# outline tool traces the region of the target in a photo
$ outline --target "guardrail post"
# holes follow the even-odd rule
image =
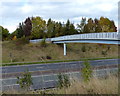
[[[64,43],[64,56],[68,55],[66,53],[66,43]]]

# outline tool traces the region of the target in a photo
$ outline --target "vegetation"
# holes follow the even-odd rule
[[[29,91],[30,87],[33,83],[32,82],[32,78],[30,73],[27,69],[23,74],[24,75],[20,78],[21,77],[17,77],[18,81],[17,80],[17,84],[19,84],[21,89],[24,91]]]
[[[34,43],[29,43],[28,40],[25,39],[25,37],[18,39],[14,41],[6,41],[2,42],[2,62],[5,63],[10,63],[12,58],[12,62],[42,62],[43,59],[46,62],[50,61],[48,60],[57,61],[63,61],[63,63],[66,59],[66,61],[73,60],[81,60],[87,58],[91,59],[96,58],[118,58],[118,46],[116,45],[110,45],[92,44],[67,44],[67,56],[64,56],[63,53],[63,47],[60,46],[56,44],[47,43],[47,45],[46,46],[46,41],[43,45],[45,45],[45,47],[41,46],[41,42],[33,44]],[[104,51],[106,51],[106,53],[105,55],[101,52]],[[84,49],[85,46],[85,51],[80,49]],[[108,49],[109,46],[109,51]]]
[[[114,94],[118,94],[118,77],[110,75],[109,74],[108,78],[104,79],[106,78],[97,78],[95,77],[90,79],[90,81],[88,83],[80,81],[79,79],[72,82],[70,87],[66,88],[51,90],[47,92],[46,90],[46,94],[77,94],[75,95],[82,94],[89,94],[93,95],[91,94],[102,96],[102,94],[107,94],[105,95]],[[39,95],[39,92],[35,92],[33,93],[38,93]]]
[[[82,76],[84,81],[86,82],[90,81],[90,79],[92,76],[92,70],[90,65],[88,61],[86,60],[85,60],[84,64],[84,68],[83,66],[81,73],[82,71]]]
[[[71,81],[71,86],[67,87],[64,87],[60,89],[60,88],[46,90],[42,90],[30,91],[26,91],[24,94],[36,94],[43,95],[43,94],[46,95],[48,94],[52,96],[57,96],[59,94],[71,94],[75,95],[76,93],[76,95],[81,94],[87,94],[103,96],[103,94],[109,95],[112,94],[110,95],[114,94],[118,94],[118,77],[116,76],[110,75],[106,78],[99,78],[95,77],[91,78],[89,82],[87,83],[82,81],[78,79],[74,79],[74,81]],[[19,91],[12,89],[14,90],[10,91],[9,90],[5,92],[2,93],[4,94],[23,94],[21,91]]]
[[[2,32],[2,40],[8,40],[8,38],[10,34],[8,30],[9,29],[3,28],[1,25],[0,28],[0,35]]]
[[[70,80],[68,76],[69,75],[64,74],[60,74],[62,73],[58,74],[58,88],[60,88],[60,89],[64,87],[66,87],[66,88],[70,86]]]
[[[91,59],[96,58],[118,58],[118,46],[116,45],[109,45],[91,44],[67,44],[67,56],[64,56],[63,53],[63,47],[60,46],[56,44],[53,44],[47,43],[47,46],[45,47],[41,46],[41,44],[39,43],[35,43],[37,44],[29,43],[24,37],[19,39],[18,39],[14,41],[6,41],[2,42],[2,61],[3,63],[7,63],[11,62],[11,61],[11,57],[13,61],[12,62],[34,62],[32,61],[41,62],[43,59],[46,62],[50,60],[64,61],[65,60],[78,60],[87,58]],[[102,51],[106,51],[107,54],[106,55],[102,54]],[[80,49],[84,48],[83,46],[85,46],[85,51],[84,53],[83,50]],[[108,47],[110,47],[109,51],[108,48]],[[12,54],[12,56],[9,55]],[[101,47],[104,46],[106,47]],[[45,44],[46,46],[46,43]]]
[[[82,21],[81,19],[80,24],[77,24],[77,28],[75,28],[75,24],[70,21],[69,19],[64,23],[54,21],[50,18],[49,17],[48,21],[46,21],[42,18],[38,16],[36,17],[30,17],[26,18],[24,22],[19,23],[19,25],[13,33],[9,33],[9,32],[5,27],[4,29],[1,25],[0,28],[2,29],[1,31],[3,38],[2,40],[12,40],[12,39],[15,35],[18,38],[22,38],[24,36],[28,38],[29,36],[29,39],[33,39],[48,38],[56,37],[61,36],[68,35],[88,33],[105,32],[117,32],[117,28],[114,23],[114,21],[104,17],[100,17],[100,19],[96,19],[88,18],[88,21],[86,18],[82,18]]]

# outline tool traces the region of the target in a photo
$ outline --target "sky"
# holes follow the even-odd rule
[[[110,20],[114,20],[114,21],[117,27],[118,25],[118,1],[120,0],[0,0],[0,25],[4,26],[3,27],[8,29],[10,33],[14,31],[18,26],[20,22],[24,22],[27,17],[32,17],[39,16],[43,18],[43,19],[47,21],[50,17],[53,20],[64,22],[65,22],[69,19],[71,22],[75,24],[80,23],[82,17],[91,18],[98,18],[98,20],[101,16],[109,18]]]

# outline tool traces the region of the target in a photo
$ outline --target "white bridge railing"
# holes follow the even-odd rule
[[[104,33],[95,33],[81,34],[71,35],[63,36],[52,38],[51,37],[51,41],[57,41],[70,40],[84,39],[101,39],[105,40],[103,39],[108,40],[119,40],[120,38],[120,37],[119,37],[117,32],[108,32]]]

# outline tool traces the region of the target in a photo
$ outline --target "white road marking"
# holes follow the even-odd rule
[[[44,67],[36,67],[36,68],[40,69]]]

